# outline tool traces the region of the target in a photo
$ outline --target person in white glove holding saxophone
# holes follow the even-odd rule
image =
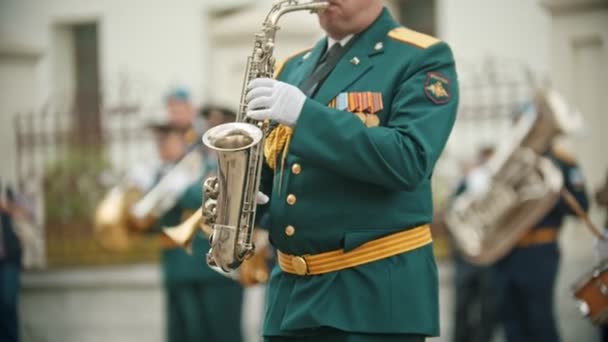
[[[438,284],[429,225],[433,215],[430,177],[452,129],[458,104],[458,83],[453,56],[448,45],[433,37],[401,27],[379,0],[331,0],[328,9],[319,14],[319,23],[327,35],[312,48],[289,57],[276,71],[277,77],[254,79],[248,84],[247,117],[257,120],[269,120],[271,129],[265,140],[263,169],[256,217],[267,215],[270,241],[278,251],[278,267],[272,272],[267,293],[267,305],[263,333],[267,341],[398,341],[402,342],[421,341],[439,334]]]

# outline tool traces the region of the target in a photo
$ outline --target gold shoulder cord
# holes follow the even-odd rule
[[[269,166],[276,173],[277,160],[280,153],[281,155],[281,163],[280,174],[279,193],[281,189],[283,177],[283,173],[290,143],[293,133],[293,128],[283,125],[279,125],[273,129],[271,133],[267,136],[264,148],[264,155]]]

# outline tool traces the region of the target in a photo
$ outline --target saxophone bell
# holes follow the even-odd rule
[[[204,205],[208,220],[212,224],[213,232],[210,239],[211,247],[207,255],[207,261],[209,265],[219,267],[226,272],[236,269],[243,261],[253,254],[254,248],[249,235],[252,229],[246,227],[253,227],[255,211],[255,197],[249,196],[252,188],[257,188],[256,178],[251,178],[252,166],[257,167],[257,154],[263,140],[263,130],[253,124],[242,122],[235,122],[217,126],[207,131],[203,137],[203,143],[217,153],[219,175],[205,180],[205,191],[207,199]]]

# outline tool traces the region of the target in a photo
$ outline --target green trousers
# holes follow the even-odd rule
[[[204,283],[190,282],[166,285],[167,295],[167,342],[204,342],[208,341],[219,342],[242,342],[241,321],[241,314],[243,291],[241,286],[233,281]]]
[[[265,337],[265,342],[425,342],[425,336],[412,334],[366,334],[350,333],[333,329],[324,329],[317,334],[308,336],[296,336],[290,337],[286,336],[274,337]]]

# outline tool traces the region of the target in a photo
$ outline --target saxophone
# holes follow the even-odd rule
[[[255,247],[252,241],[256,209],[256,195],[259,188],[263,157],[264,140],[268,130],[268,123],[246,118],[247,105],[245,101],[248,83],[255,78],[274,76],[275,59],[273,55],[275,36],[278,29],[277,22],[282,15],[289,12],[304,10],[315,12],[324,10],[329,6],[328,2],[319,1],[301,2],[297,0],[284,0],[275,2],[263,23],[261,31],[255,35],[253,53],[248,57],[238,113],[235,122],[219,125],[207,131],[203,137],[203,143],[218,154],[218,177],[208,177],[204,182],[203,189],[206,199],[202,209],[203,222],[211,226],[213,231],[210,237],[211,247],[206,257],[208,265],[220,267],[225,273],[235,269],[246,259],[253,255]]]

